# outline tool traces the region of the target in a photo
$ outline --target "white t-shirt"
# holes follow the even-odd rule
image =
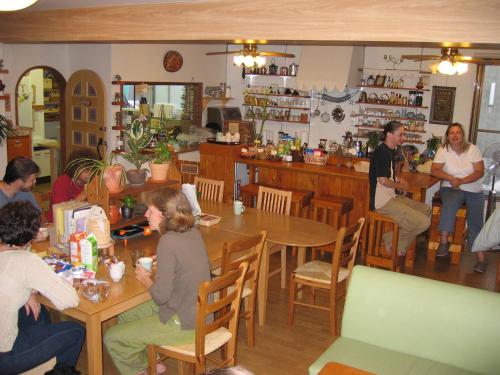
[[[444,164],[443,171],[455,177],[462,178],[474,172],[473,163],[479,162],[483,160],[481,153],[478,147],[472,144],[471,143],[467,151],[460,154],[457,154],[453,149],[442,146],[438,149],[433,163]],[[482,178],[481,178],[471,183],[460,185],[460,190],[471,192],[482,192]],[[451,187],[451,183],[447,180],[442,182],[442,187]]]

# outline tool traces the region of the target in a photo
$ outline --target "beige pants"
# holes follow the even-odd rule
[[[432,209],[427,205],[423,203],[407,198],[396,197],[391,199],[383,206],[376,210],[377,213],[389,217],[397,223],[399,227],[398,250],[398,255],[405,255],[408,248],[417,235],[423,232],[429,228],[431,222],[429,217]],[[388,236],[384,236],[384,242],[387,244],[392,242],[392,231]]]

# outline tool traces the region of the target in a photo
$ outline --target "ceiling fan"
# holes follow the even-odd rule
[[[265,64],[265,56],[282,57],[294,58],[296,56],[293,54],[278,52],[258,51],[257,44],[243,44],[243,50],[230,51],[218,52],[207,52],[206,55],[215,55],[234,54],[234,63],[239,66],[253,67],[254,65],[261,66]]]
[[[420,61],[439,60],[436,63],[431,65],[431,69],[434,73],[438,71],[443,74],[451,75],[457,73],[460,75],[467,71],[467,63],[494,65],[500,65],[500,58],[486,57],[474,57],[461,55],[456,48],[441,48],[441,55],[401,55],[401,61],[407,60],[416,61]]]

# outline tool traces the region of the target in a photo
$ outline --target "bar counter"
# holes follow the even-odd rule
[[[249,183],[257,182],[284,189],[312,190],[316,195],[327,194],[354,198],[354,206],[350,216],[351,223],[361,217],[365,217],[369,207],[369,182],[367,173],[357,172],[352,168],[329,165],[316,165],[299,162],[281,162],[265,161],[250,159],[236,158],[235,163],[246,164],[249,172]],[[413,199],[424,202],[426,190],[438,182],[438,179],[430,175],[416,172],[404,172],[400,175],[409,182],[409,190],[413,195]]]

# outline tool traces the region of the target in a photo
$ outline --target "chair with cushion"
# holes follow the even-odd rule
[[[256,208],[262,210],[290,216],[292,192],[286,191],[260,186],[259,188]],[[269,248],[268,255],[264,260],[267,269],[269,269],[269,257],[273,254],[279,251],[281,256],[280,268],[271,272],[268,272],[269,277],[281,272],[281,288],[286,288],[286,246],[278,245]]]
[[[194,184],[196,188],[197,192],[199,192],[201,196],[199,198],[203,200],[218,202],[223,202],[224,185],[224,181],[220,181],[204,178],[195,175],[194,180]]]
[[[249,268],[245,278],[245,282],[242,294],[242,298],[245,303],[245,307],[240,309],[240,317],[247,320],[247,345],[252,348],[255,344],[255,312],[257,293],[257,287],[261,258],[265,241],[267,237],[267,231],[261,231],[260,234],[256,235],[250,237],[246,236],[234,241],[225,243],[223,248],[221,269],[223,274],[232,269],[236,269],[241,263],[245,261],[249,263]]]
[[[182,362],[194,364],[196,374],[203,374],[206,370],[206,360],[209,359],[216,363],[218,367],[234,366],[236,361],[237,330],[241,298],[245,276],[249,266],[247,262],[242,262],[236,270],[231,270],[219,277],[201,284],[199,288],[197,300],[197,310],[195,334],[195,341],[189,344],[169,346],[148,345],[147,352],[150,375],[156,375],[157,354],[179,360],[179,369],[182,373]],[[219,360],[207,355],[222,347],[225,347],[223,360]],[[227,291],[224,296],[213,302],[209,300],[210,294],[219,295]],[[216,318],[211,319],[217,311]]]
[[[348,227],[343,227],[339,230],[335,247],[331,263],[315,260],[302,265],[292,272],[290,283],[288,314],[288,324],[293,325],[295,305],[307,306],[329,311],[330,317],[330,330],[333,335],[339,335],[339,326],[336,312],[337,306],[337,301],[345,297],[348,282],[354,263],[360,235],[365,219],[361,217],[358,222]],[[297,293],[307,286],[316,289],[329,291],[329,302],[328,306],[323,306],[315,303],[313,294],[313,303],[308,303],[297,300]]]

